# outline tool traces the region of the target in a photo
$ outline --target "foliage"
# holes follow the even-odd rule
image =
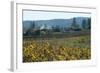
[[[70,60],[79,60],[90,59],[91,57],[90,41],[90,36],[80,36],[78,37],[64,38],[58,39],[54,38],[48,39],[47,38],[41,39],[24,39],[23,42],[23,62],[36,62],[51,61],[55,61]]]
[[[85,30],[87,30],[91,28],[91,19],[89,17],[86,21],[85,18],[82,22],[82,28]]]
[[[72,30],[76,31],[80,31],[81,30],[79,25],[77,24],[76,19],[77,18],[73,18],[73,21],[71,26]]]

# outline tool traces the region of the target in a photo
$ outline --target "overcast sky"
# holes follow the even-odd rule
[[[30,11],[26,10],[28,11],[23,11],[23,20],[43,20],[56,19],[66,19],[76,17],[91,17],[91,14],[85,13],[76,13],[62,12],[54,12],[40,11]]]

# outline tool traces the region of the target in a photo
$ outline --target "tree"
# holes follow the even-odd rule
[[[87,30],[91,28],[91,19],[89,17],[88,19],[84,19],[82,22],[82,26],[83,30]]]
[[[32,36],[34,34],[33,30],[35,27],[35,22],[33,21],[29,24],[31,24],[29,29],[27,29],[24,35],[27,36]]]
[[[85,29],[87,28],[87,23],[85,19],[83,19],[82,24],[82,28]]]
[[[87,21],[88,25],[88,29],[91,29],[91,18],[88,18],[88,23]]]
[[[73,23],[72,21],[71,29],[75,31],[79,31],[80,29],[80,28],[76,21],[76,18],[73,18]]]
[[[35,28],[35,22],[33,20],[31,27],[31,29]]]
[[[60,32],[60,26],[56,25],[57,26],[52,26],[52,30],[55,32]]]

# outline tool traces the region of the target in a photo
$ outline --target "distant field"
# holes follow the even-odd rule
[[[90,44],[91,46],[90,41],[90,35],[84,35],[80,36],[71,37],[55,38],[34,38],[30,37],[32,38],[28,37],[23,39],[23,62],[36,62],[51,61],[58,61],[67,60],[65,61],[70,60],[80,60],[91,59],[91,49]]]
[[[64,33],[65,32],[61,33],[63,32],[55,32],[43,34],[33,35],[29,36],[31,35],[25,36],[22,37],[25,39],[38,38],[63,38],[72,37],[79,36],[90,35],[90,30],[85,30],[87,31],[68,31]]]

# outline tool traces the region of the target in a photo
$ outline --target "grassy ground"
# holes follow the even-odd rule
[[[81,60],[90,59],[91,57],[91,53],[90,40],[90,36],[88,35],[84,36],[71,37],[67,38],[46,38],[42,39],[44,38],[36,39],[33,38],[29,39],[24,39],[23,42],[23,62],[35,62],[50,61],[55,61],[70,60]]]

